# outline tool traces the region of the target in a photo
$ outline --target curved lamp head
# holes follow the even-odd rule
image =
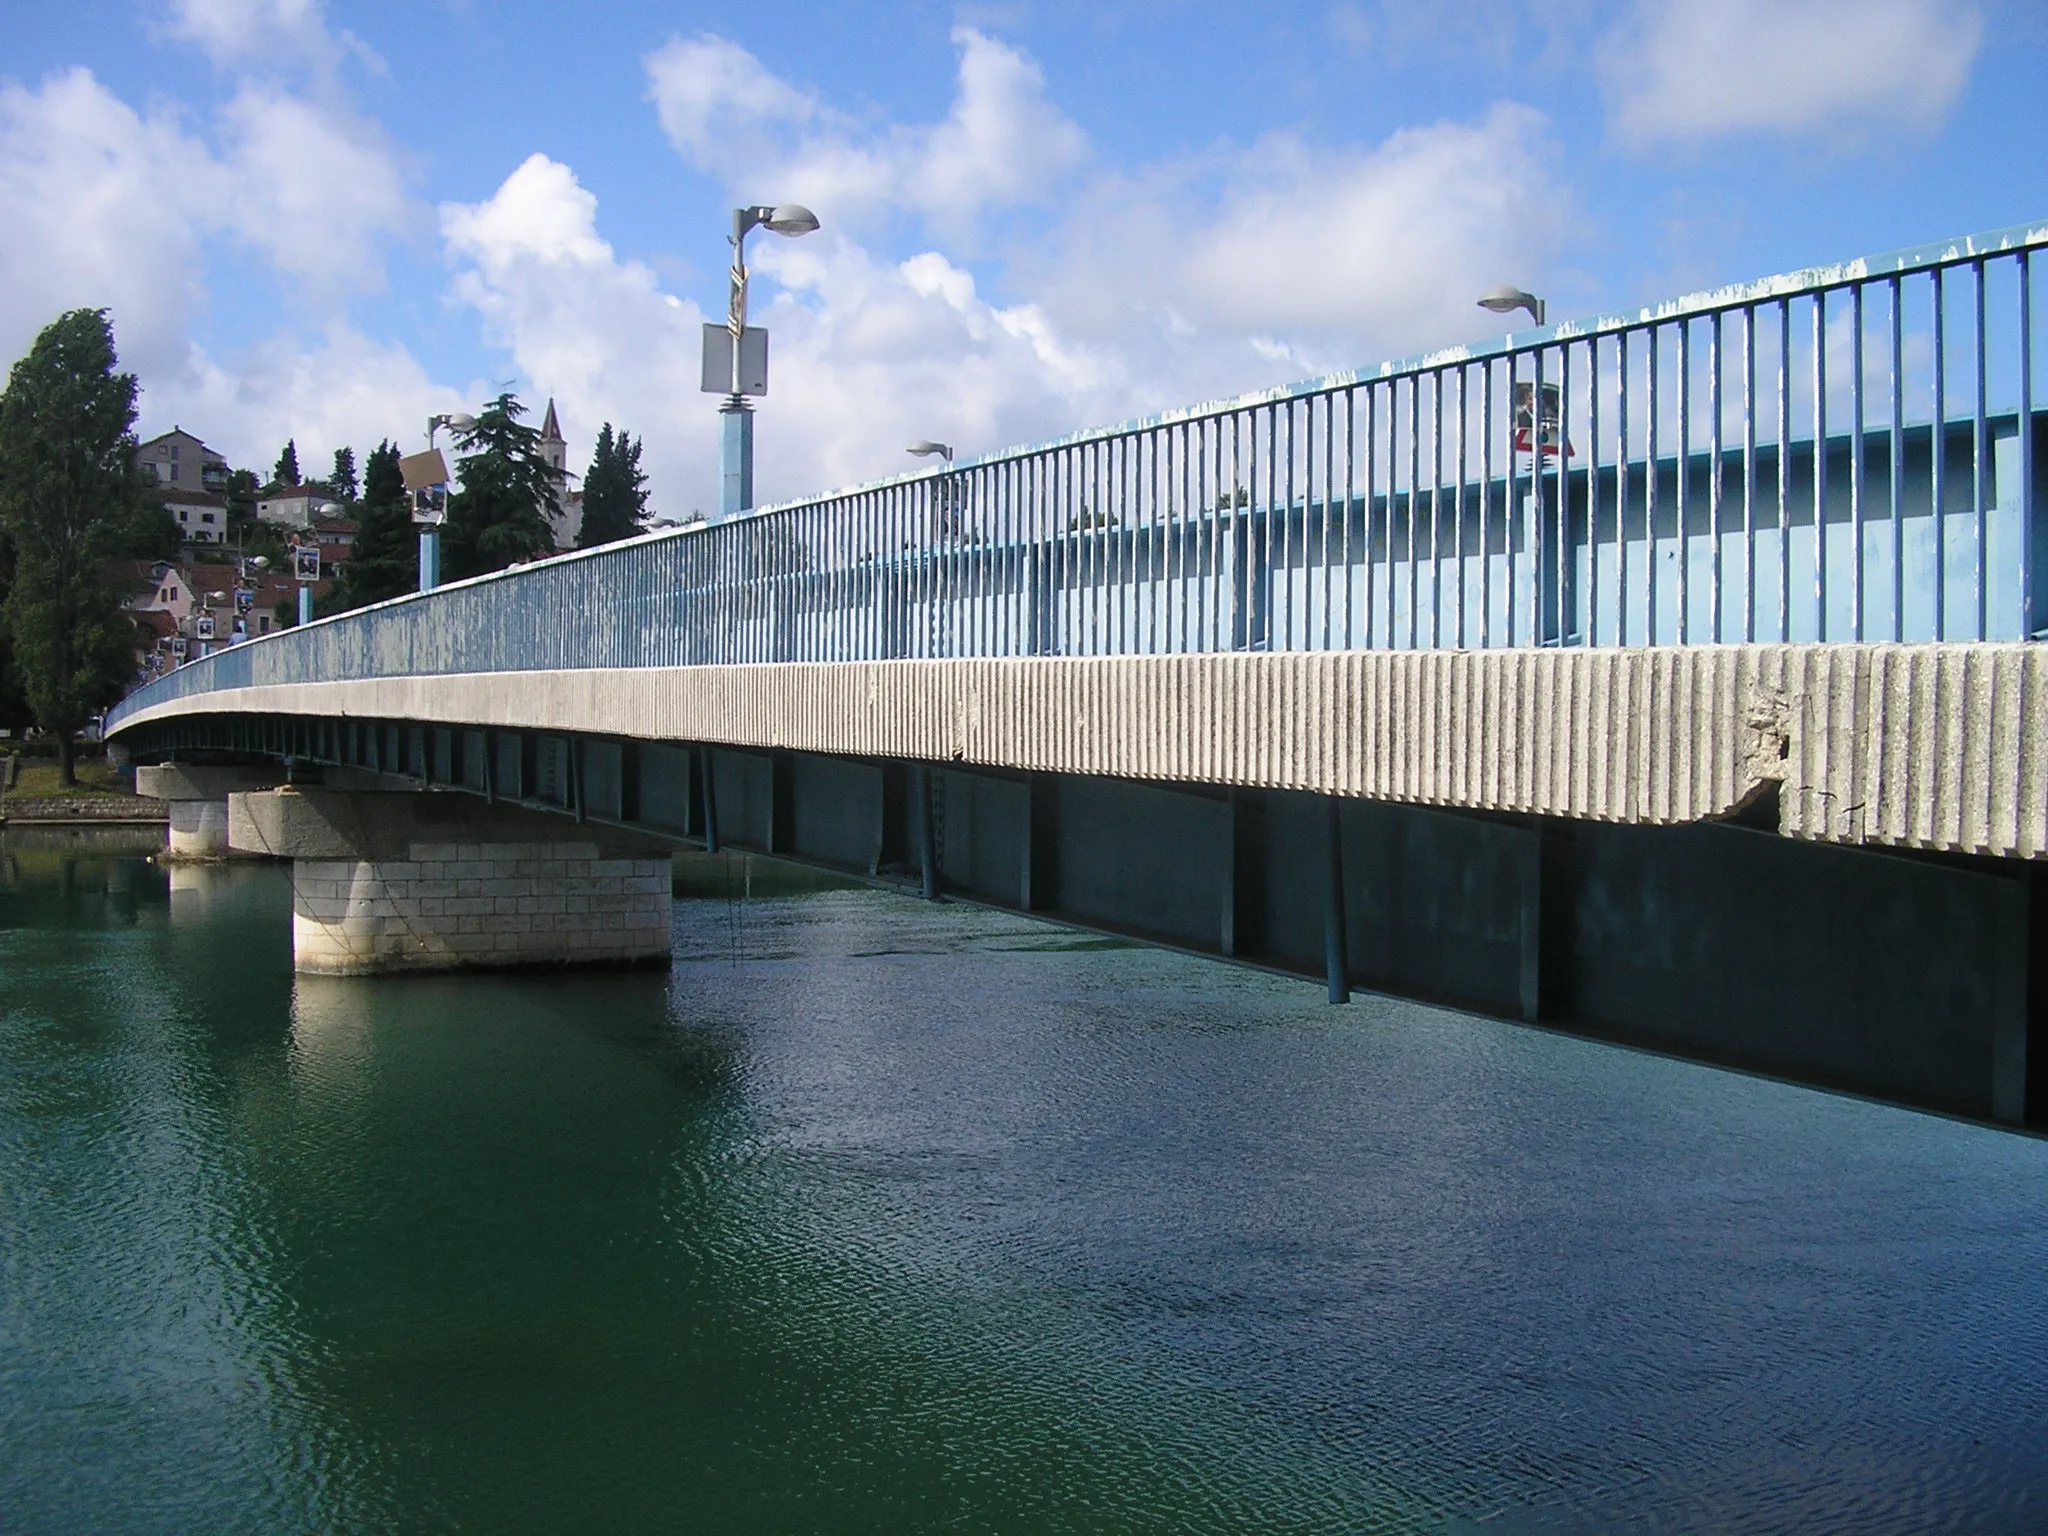
[[[920,440],[909,445],[906,451],[915,456],[923,457],[935,455],[941,456],[948,463],[952,461],[953,451],[951,445],[929,440]]]
[[[1543,300],[1523,290],[1504,284],[1489,291],[1478,299],[1478,306],[1495,313],[1506,314],[1526,309],[1536,324],[1544,324],[1545,305]]]
[[[795,237],[814,232],[820,228],[820,222],[815,214],[805,206],[792,203],[774,206],[760,222],[773,232],[784,236]]]

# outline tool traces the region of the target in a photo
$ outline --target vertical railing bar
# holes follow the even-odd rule
[[[1342,557],[1344,576],[1344,649],[1355,649],[1354,558],[1352,548],[1352,520],[1356,497],[1356,449],[1357,403],[1355,386],[1345,389],[1345,489],[1342,542]]]
[[[1892,556],[1890,603],[1890,638],[1895,644],[1903,641],[1905,543],[1904,538],[1903,476],[1904,470],[1902,279],[1896,274],[1889,279],[1889,364],[1890,416],[1888,482]]]
[[[1286,464],[1284,490],[1285,500],[1281,530],[1282,553],[1281,568],[1285,575],[1285,644],[1274,649],[1294,650],[1295,646],[1296,622],[1295,585],[1293,570],[1297,541],[1294,524],[1294,512],[1296,500],[1296,476],[1299,454],[1296,401],[1292,397],[1286,401]]]
[[[1234,650],[1241,633],[1249,646],[1249,618],[1245,582],[1250,525],[1240,515],[1249,509],[1249,495],[1240,505],[1240,494],[1247,487],[1244,445],[1245,412],[1235,410],[1231,415],[1231,469],[1228,518],[1232,572],[1230,583],[1231,599],[1231,643]]]
[[[1441,541],[1441,509],[1443,429],[1443,372],[1438,368],[1430,373],[1431,416],[1430,502],[1431,644],[1432,649],[1441,648],[1443,611]]]
[[[1410,402],[1408,439],[1407,534],[1408,611],[1407,616],[1407,649],[1417,649],[1419,644],[1419,556],[1417,550],[1418,505],[1421,481],[1420,470],[1420,445],[1422,416],[1421,375],[1410,375]]]
[[[1708,643],[1720,643],[1725,637],[1722,631],[1723,603],[1722,588],[1723,416],[1723,313],[1717,310],[1711,315],[1709,338],[1709,403],[1710,415],[1709,466],[1709,535],[1710,539]]]
[[[1597,333],[1587,338],[1588,364],[1588,392],[1587,537],[1588,559],[1587,616],[1585,642],[1589,647],[1599,645],[1599,606],[1600,572],[1598,554],[1600,545],[1599,528],[1601,497],[1599,456],[1600,339]]]
[[[2013,500],[2018,519],[2019,597],[2019,639],[2032,640],[2038,632],[2033,590],[2035,575],[2034,565],[2035,513],[2032,333],[2031,248],[2022,248],[2014,258],[2017,279],[2018,375],[2016,478]]]
[[[1857,282],[1850,285],[1852,337],[1851,341],[1850,524],[1851,559],[1850,580],[1851,618],[1848,637],[1853,644],[1863,640],[1865,600],[1864,583],[1865,450],[1864,419],[1866,408],[1864,370],[1865,337],[1864,284]]]
[[[1933,640],[1946,641],[1947,550],[1945,493],[1946,489],[1946,395],[1945,268],[1938,266],[1931,270],[1931,332],[1930,336],[1932,407],[1930,451],[1930,519],[1933,536]]]
[[[1262,615],[1265,627],[1265,649],[1274,650],[1273,549],[1275,536],[1274,521],[1276,501],[1280,493],[1278,458],[1281,451],[1278,406],[1269,404],[1266,413],[1266,457],[1267,479],[1263,533],[1265,557],[1259,572],[1264,588],[1258,612]]]
[[[1690,601],[1689,578],[1691,545],[1690,528],[1691,498],[1690,494],[1691,400],[1691,317],[1686,317],[1677,322],[1677,425],[1678,437],[1676,491],[1676,640],[1680,645],[1690,642]]]
[[[1756,573],[1755,481],[1756,465],[1756,425],[1755,304],[1745,304],[1742,308],[1743,387],[1742,398],[1743,442],[1742,446],[1744,585],[1742,636],[1744,643],[1755,643]]]
[[[1975,619],[1973,639],[1981,641],[1989,638],[1987,606],[1987,522],[1985,500],[1985,461],[1987,445],[1987,404],[1986,263],[1980,258],[1972,263],[1974,278],[1974,392],[1972,449],[1973,515],[1973,600]]]
[[[1626,646],[1628,642],[1628,544],[1626,522],[1631,480],[1628,406],[1631,381],[1629,370],[1629,343],[1632,332],[1625,327],[1616,336],[1617,366],[1616,436],[1616,512],[1617,558],[1616,645]]]
[[[1576,558],[1571,546],[1570,489],[1571,345],[1566,340],[1558,347],[1559,397],[1557,463],[1557,504],[1555,516],[1555,553],[1553,578],[1555,593],[1557,645],[1561,648],[1570,644],[1573,632],[1571,625],[1576,616],[1570,595],[1575,584],[1566,579]]]
[[[1467,649],[1469,642],[1467,622],[1466,483],[1469,477],[1468,465],[1469,363],[1461,363],[1458,367],[1457,427],[1455,453],[1456,483],[1454,497],[1454,516],[1456,523],[1454,546],[1455,577],[1457,593],[1456,616],[1456,644],[1459,649]]]
[[[1377,576],[1375,566],[1373,538],[1378,457],[1378,428],[1377,389],[1369,381],[1365,388],[1366,433],[1365,494],[1362,516],[1364,549],[1364,624],[1366,649],[1375,648],[1377,644],[1376,605]]]
[[[1645,529],[1646,533],[1644,644],[1658,645],[1657,600],[1659,580],[1657,516],[1660,467],[1658,456],[1661,330],[1654,322],[1648,329],[1646,385]]]
[[[1790,497],[1791,415],[1790,387],[1791,373],[1791,305],[1789,297],[1778,300],[1779,354],[1777,376],[1777,450],[1779,490],[1778,523],[1779,530],[1778,637],[1779,643],[1790,643],[1790,550],[1791,534]]]
[[[1813,375],[1815,428],[1813,462],[1815,575],[1814,586],[1815,643],[1825,642],[1829,638],[1826,611],[1826,535],[1827,439],[1825,289],[1818,289],[1812,296],[1812,315]]]

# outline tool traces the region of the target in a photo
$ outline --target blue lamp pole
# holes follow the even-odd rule
[[[753,506],[753,408],[745,396],[765,393],[765,335],[758,332],[762,344],[756,380],[742,377],[742,348],[749,338],[746,322],[748,274],[744,257],[744,238],[757,226],[788,237],[797,237],[819,229],[818,217],[800,204],[774,206],[760,205],[734,209],[728,317],[726,327],[728,350],[724,397],[721,406],[721,517],[729,518]],[[707,325],[706,389],[716,391],[710,380],[717,375],[707,352],[715,328]]]
[[[439,551],[441,522],[445,517],[446,485],[439,488],[440,509],[430,516],[422,516],[418,509],[419,503],[415,496],[415,521],[419,523],[418,588],[419,592],[431,592],[439,586]],[[468,431],[476,427],[476,418],[468,413],[456,412],[430,416],[428,424],[428,451],[433,451],[436,431],[445,426],[456,432]]]

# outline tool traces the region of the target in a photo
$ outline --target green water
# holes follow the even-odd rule
[[[534,1531],[1547,1531],[1612,1529],[2048,1529],[2048,1150],[2041,1143],[1380,999],[1332,1011],[1304,984],[867,891],[680,901],[671,976],[321,981],[291,976],[286,881],[270,866],[167,873],[91,846],[0,847],[0,1530],[15,1532]]]

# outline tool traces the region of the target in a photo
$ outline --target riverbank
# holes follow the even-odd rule
[[[135,795],[121,771],[99,759],[83,758],[75,765],[76,785],[62,785],[56,762],[26,759],[14,754],[0,763],[0,825],[31,826],[41,825],[108,824],[162,825],[168,822],[168,807],[163,801]]]

